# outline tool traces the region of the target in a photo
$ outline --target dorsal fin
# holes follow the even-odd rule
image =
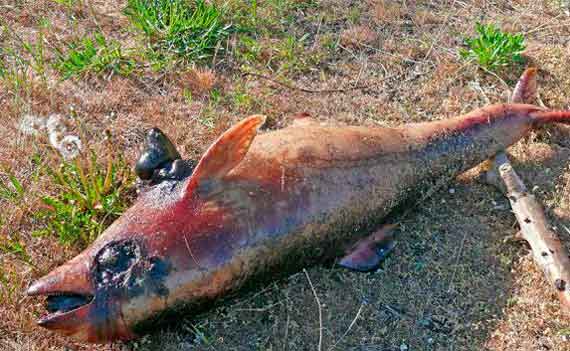
[[[529,68],[524,71],[516,85],[512,93],[511,98],[511,103],[533,103],[537,96],[537,82],[536,78],[537,74],[537,68]]]
[[[253,140],[257,134],[258,129],[265,121],[267,117],[260,115],[252,115],[243,120],[232,127],[222,134],[207,150],[200,160],[193,173],[185,189],[185,195],[190,193],[197,185],[206,180],[214,180],[222,178],[240,163],[246,155]]]

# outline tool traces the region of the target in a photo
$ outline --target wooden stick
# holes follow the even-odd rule
[[[532,250],[535,263],[542,269],[549,283],[557,292],[561,305],[562,310],[570,314],[570,261],[569,254],[556,234],[550,228],[542,207],[533,194],[529,193],[526,187],[511,165],[505,153],[500,153],[492,161],[492,165],[487,172],[486,181],[494,185],[504,193],[509,200],[514,214],[520,226],[522,236],[529,244]]]

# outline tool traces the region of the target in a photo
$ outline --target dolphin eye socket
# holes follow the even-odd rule
[[[95,281],[97,285],[108,285],[113,283],[117,284],[122,282],[125,276],[129,271],[141,258],[141,251],[139,246],[132,240],[113,242],[107,245],[100,250],[95,259]]]

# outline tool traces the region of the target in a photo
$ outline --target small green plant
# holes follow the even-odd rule
[[[73,76],[77,76],[89,73],[101,74],[107,72],[128,76],[135,68],[136,64],[135,60],[127,55],[122,49],[120,44],[115,41],[107,41],[102,34],[96,33],[93,38],[87,37],[80,41],[69,44],[65,53],[61,50],[57,50],[57,59],[54,67],[63,75],[63,79],[67,79]]]
[[[252,63],[257,61],[261,54],[262,50],[262,45],[255,39],[251,37],[247,36],[241,36],[238,41],[237,45],[237,49],[235,53],[239,61],[243,62],[244,66],[246,67]]]
[[[215,2],[208,2],[201,0],[129,0],[124,11],[125,15],[129,18],[133,25],[142,31],[148,39],[150,50],[161,52],[166,55],[171,54],[190,60],[200,60],[212,56],[216,49],[228,36],[232,28],[231,24],[225,24],[223,20],[223,10],[217,6]]]
[[[42,198],[44,207],[39,213],[39,217],[47,221],[47,228],[35,233],[43,235],[55,232],[63,244],[70,244],[77,243],[85,245],[91,242],[115,219],[125,210],[128,204],[127,190],[133,185],[134,178],[127,164],[121,159],[108,158],[106,165],[101,165],[97,160],[97,156],[92,152],[89,158],[83,159],[78,158],[72,161],[65,162],[57,169],[48,168],[47,172],[60,190],[56,196],[46,196]]]
[[[296,37],[293,35],[288,35],[278,43],[277,43],[273,49],[274,54],[268,63],[280,74],[295,73],[305,72],[321,62],[322,58],[322,54],[318,52],[312,52],[305,47],[305,43],[308,38],[308,34],[305,34],[300,37]]]
[[[27,263],[31,263],[31,259],[27,252],[26,248],[19,240],[9,239],[4,239],[0,237],[0,252],[10,253],[20,258]]]
[[[0,304],[5,305],[14,304],[17,300],[21,298],[21,292],[20,290],[23,284],[24,276],[14,271],[8,271],[0,265]]]
[[[194,333],[194,340],[197,344],[211,346],[213,342],[212,338],[205,333],[203,329],[205,327],[202,325],[192,325],[190,328],[193,335]]]
[[[38,34],[38,38],[35,43],[29,42],[23,42],[22,45],[26,52],[30,53],[31,59],[29,63],[34,72],[45,82],[47,78],[46,77],[47,62],[45,56],[44,37],[43,32],[40,31]]]
[[[214,106],[213,108],[210,103],[206,108],[202,109],[199,115],[198,116],[198,120],[201,124],[210,129],[212,129],[215,127],[218,116],[215,112]]]
[[[24,188],[19,180],[13,175],[9,174],[7,177],[7,181],[0,180],[0,200],[5,200],[14,204],[17,204],[19,200],[23,199],[24,193]]]
[[[32,81],[31,74],[32,68],[29,60],[25,59],[24,55],[22,55],[21,51],[13,41],[4,40],[0,40],[0,82],[5,90],[13,96],[15,104],[18,105],[29,97],[31,93]],[[0,25],[0,37],[5,33],[11,33],[7,26]]]
[[[465,39],[465,43],[469,48],[460,50],[460,54],[463,58],[476,61],[482,67],[488,70],[495,71],[500,68],[523,61],[521,54],[525,48],[524,37],[522,34],[512,34],[503,32],[493,24],[485,25],[477,23],[476,28],[478,36]]]
[[[233,104],[236,108],[237,109],[241,111],[247,111],[250,109],[254,102],[252,96],[248,94],[245,90],[241,89],[237,89],[237,90],[233,92]]]
[[[53,0],[54,2],[66,7],[67,8],[71,8],[76,5],[81,1],[79,0]]]
[[[241,11],[235,11],[234,13],[241,17],[239,22],[247,25],[248,31],[257,32],[267,32],[284,34],[288,32],[289,26],[293,24],[297,17],[297,12],[312,8],[317,7],[317,2],[313,0],[267,0],[263,1],[241,2],[248,5]],[[239,4],[240,2],[234,2]],[[247,19],[249,16],[249,22]]]

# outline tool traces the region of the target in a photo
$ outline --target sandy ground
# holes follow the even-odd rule
[[[79,344],[34,326],[34,321],[43,312],[43,302],[23,296],[28,283],[74,256],[81,247],[61,247],[53,237],[34,237],[30,233],[44,225],[33,218],[40,194],[54,190],[48,179],[34,177],[35,166],[30,157],[39,152],[50,165],[58,162],[45,137],[23,136],[16,127],[24,113],[43,115],[55,112],[68,114],[71,104],[81,123],[70,125],[99,149],[104,129],[110,129],[116,139],[116,150],[133,162],[145,128],[156,125],[170,135],[185,157],[195,158],[228,126],[250,113],[268,114],[270,129],[289,124],[291,115],[307,111],[320,120],[357,125],[395,125],[408,122],[435,120],[460,114],[486,104],[506,101],[517,78],[527,64],[539,67],[540,103],[553,108],[570,108],[569,48],[570,20],[558,1],[416,1],[368,1],[321,0],[306,8],[291,10],[291,21],[281,25],[295,38],[306,36],[292,58],[283,58],[275,48],[277,39],[266,33],[259,38],[264,54],[281,63],[274,67],[266,61],[251,63],[256,72],[295,86],[314,90],[348,88],[342,93],[308,93],[238,71],[229,53],[226,61],[212,68],[213,83],[186,72],[145,73],[132,77],[89,77],[61,82],[49,72],[47,86],[34,83],[25,94],[15,95],[9,86],[0,91],[0,165],[22,179],[28,194],[18,207],[0,202],[5,216],[0,238],[18,238],[26,246],[32,265],[11,253],[0,250],[0,264],[8,280],[0,286],[0,350],[317,350],[321,329],[323,350],[570,350],[570,322],[561,315],[557,300],[534,265],[527,246],[513,239],[517,229],[507,201],[496,190],[478,181],[478,169],[467,172],[403,218],[396,213],[392,220],[401,222],[396,250],[376,273],[358,274],[329,265],[306,268],[323,308],[321,326],[315,297],[304,272],[245,292],[207,313],[182,319],[128,345],[95,346]],[[562,127],[551,127],[529,136],[509,150],[518,172],[544,205],[548,216],[564,242],[570,245],[570,132]],[[475,21],[492,22],[509,31],[524,32],[527,39],[526,63],[501,73],[497,78],[460,59],[457,53],[464,36],[472,34]],[[21,38],[37,38],[40,18],[49,18],[53,24],[48,41],[60,41],[96,27],[88,16],[79,16],[74,28],[69,23],[70,14],[48,1],[24,2],[0,6],[0,14]],[[107,34],[128,45],[132,44],[120,11],[124,3],[93,1],[93,8]],[[215,105],[203,90],[217,89],[223,98]],[[181,91],[190,89],[196,98],[188,102]],[[340,44],[332,51],[326,47],[331,40]],[[362,84],[366,88],[350,90]],[[245,93],[245,100],[235,97]]]

